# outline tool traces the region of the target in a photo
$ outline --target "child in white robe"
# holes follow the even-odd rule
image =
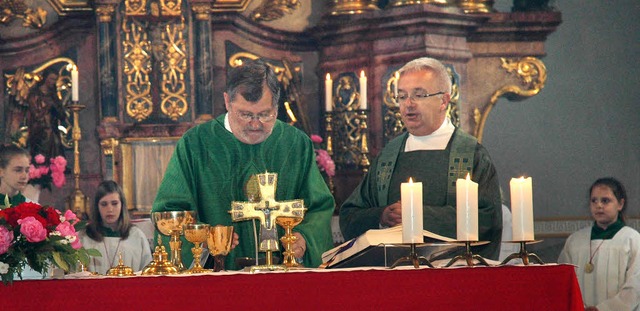
[[[123,264],[130,267],[135,271],[140,271],[152,260],[151,251],[148,240],[142,230],[132,225],[130,219],[121,187],[113,181],[104,181],[97,187],[94,203],[89,212],[90,221],[85,230],[80,236],[83,247],[97,249],[103,257],[91,257],[87,267],[89,271],[104,274],[111,268],[118,265],[120,253],[122,254]]]
[[[626,208],[625,204],[627,200],[626,192],[623,185],[617,180],[613,178],[600,178],[590,187],[590,208],[591,214],[595,221],[593,225],[582,229],[569,236],[557,262],[577,265],[577,276],[581,289],[586,311],[597,310],[601,311],[640,310],[640,234],[632,228],[625,225],[623,214]]]

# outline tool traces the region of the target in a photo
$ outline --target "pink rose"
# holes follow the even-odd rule
[[[66,179],[64,173],[62,172],[52,172],[52,174],[51,175],[53,184],[58,188],[60,188],[66,183]]]
[[[71,244],[72,248],[77,249],[81,248],[82,246],[74,227],[67,221],[61,223],[56,227],[56,231],[60,232],[61,235],[67,237],[67,236],[71,236],[75,237],[75,239]]]
[[[48,168],[50,167],[45,166],[41,166],[37,168],[39,171],[40,176],[45,175],[47,175],[48,174],[50,169]]]
[[[316,150],[316,160],[321,170],[326,172],[328,176],[332,177],[335,176],[335,164],[326,150],[321,149],[317,149],[319,150]]]
[[[45,240],[47,236],[47,232],[42,223],[32,216],[27,217],[17,221],[20,226],[20,232],[26,237],[29,242],[36,243]]]
[[[315,143],[319,144],[323,142],[322,136],[321,138],[319,135],[314,134],[310,136],[311,139],[313,143]]]
[[[6,228],[4,226],[0,226],[0,255],[5,254],[13,241],[14,236],[12,231],[10,231]]]
[[[44,163],[46,159],[42,154],[39,154],[35,156],[34,159],[37,164],[42,164]]]
[[[67,164],[67,160],[62,156],[58,156],[54,158],[53,158],[51,162],[51,168],[52,172],[64,172],[65,169]]]
[[[33,179],[40,178],[42,175],[39,169],[36,169],[34,165],[32,164],[30,165],[29,174],[29,179]]]
[[[73,225],[79,221],[79,220],[74,212],[70,210],[66,210],[64,214],[65,221],[66,221],[72,224]]]

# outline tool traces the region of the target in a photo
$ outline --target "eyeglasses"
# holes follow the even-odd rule
[[[410,95],[406,93],[399,93],[396,97],[395,95],[395,99],[398,104],[403,103],[410,99],[413,102],[417,103],[421,103],[423,102],[430,97],[438,95],[446,94],[442,91],[431,94],[425,92],[419,91],[417,91]]]
[[[236,113],[237,117],[246,122],[251,122],[254,118],[262,123],[267,123],[272,121],[276,118],[274,113],[262,113],[255,115],[253,113],[247,112],[238,112]]]

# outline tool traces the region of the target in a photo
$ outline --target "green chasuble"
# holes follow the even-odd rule
[[[278,173],[278,181],[275,199],[279,201],[298,199],[303,199],[307,209],[303,222],[293,229],[298,232],[305,238],[307,246],[303,264],[307,267],[318,267],[321,263],[321,254],[333,246],[330,223],[334,208],[335,202],[317,166],[312,142],[306,133],[277,120],[271,135],[261,143],[253,145],[240,142],[224,126],[224,114],[216,119],[189,129],[178,142],[168,166],[154,202],[152,212],[182,210],[196,210],[199,222],[211,224],[233,225],[240,238],[240,243],[227,257],[224,268],[232,270],[238,268],[235,264],[235,259],[241,257],[256,257],[256,248],[253,223],[256,222],[256,230],[260,230],[259,220],[251,221],[232,222],[229,211],[232,201],[248,201],[244,189],[250,176],[267,171]],[[182,259],[185,267],[189,267],[192,261],[191,244],[183,238],[182,251]],[[169,252],[167,238],[163,236],[165,246]],[[280,237],[284,231],[278,226]]]
[[[0,207],[3,208],[10,207],[6,205],[7,200],[11,207],[14,207],[22,203],[26,202],[26,197],[21,193],[19,193],[12,197],[9,197],[5,194],[1,194],[0,192]]]
[[[445,150],[421,150],[404,152],[407,134],[397,137],[398,141],[388,143],[385,149],[390,148],[394,150],[384,150],[373,162],[367,175],[340,208],[340,226],[345,239],[350,239],[358,236],[370,229],[380,229],[380,218],[385,207],[400,200],[400,184],[412,177],[414,181],[423,182],[423,221],[424,229],[447,237],[456,238],[456,207],[455,196],[448,195],[448,175],[450,174],[452,142],[456,135],[468,135],[456,129]],[[498,176],[485,148],[475,141],[471,179],[478,184],[478,218],[479,240],[491,242],[482,246],[474,247],[471,251],[486,258],[498,259],[501,240],[502,218]],[[387,152],[394,154],[395,162],[390,169],[389,162],[380,159]],[[388,185],[381,185],[380,180],[388,180]],[[382,196],[380,191],[386,191]]]

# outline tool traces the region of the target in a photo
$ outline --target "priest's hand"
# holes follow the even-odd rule
[[[232,251],[238,244],[239,246],[239,236],[235,231],[233,234],[233,238],[231,247]]]
[[[294,253],[294,257],[297,258],[301,258],[303,257],[305,252],[306,252],[306,241],[302,235],[298,232],[294,232],[293,234],[296,238],[295,242],[292,245],[292,249]]]
[[[392,227],[402,223],[402,217],[401,213],[402,209],[401,206],[400,201],[398,201],[384,208],[381,217],[380,222],[381,226]]]

